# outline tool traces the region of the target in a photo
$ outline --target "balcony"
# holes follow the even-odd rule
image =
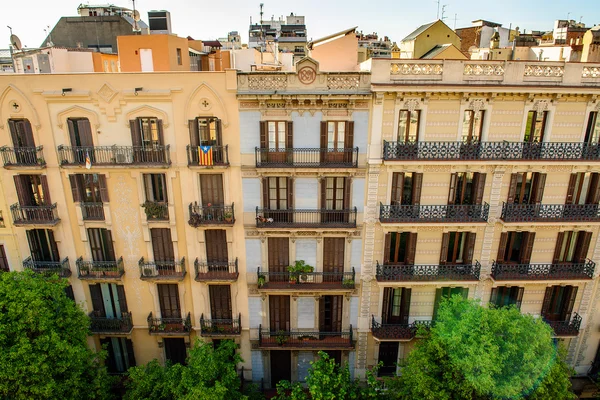
[[[187,334],[191,331],[192,326],[190,313],[189,312],[185,318],[154,318],[151,311],[147,318],[149,329],[149,335],[161,335],[168,336],[170,335],[179,336]]]
[[[503,202],[501,219],[506,222],[596,222],[600,221],[600,206],[597,204],[521,204],[507,203]]]
[[[397,264],[385,265],[376,264],[376,278],[378,282],[392,282],[415,281],[479,281],[481,266],[476,260],[474,264],[464,265],[401,265]]]
[[[183,280],[186,274],[185,265],[185,256],[179,261],[145,261],[143,256],[138,263],[140,270],[140,278],[143,280]]]
[[[91,321],[90,331],[95,334],[130,334],[133,328],[132,318],[130,313],[122,313],[121,317],[113,317],[99,316],[97,312],[92,312],[88,315]]]
[[[116,261],[84,261],[82,256],[76,260],[79,279],[92,280],[120,280],[124,273],[124,268],[123,257],[121,257]]]
[[[201,336],[237,336],[241,334],[241,314],[239,314],[237,319],[211,319],[213,320],[204,319],[204,315],[202,313],[200,320],[200,326]]]
[[[582,320],[581,316],[575,313],[570,321],[550,321],[545,318],[543,318],[546,323],[551,326],[554,331],[554,336],[559,337],[574,337],[578,335],[580,328]]]
[[[189,204],[189,212],[190,218],[188,222],[190,226],[196,228],[200,226],[220,225],[223,226],[232,226],[235,222],[234,203],[230,206],[220,205],[206,205],[208,206],[199,205],[195,202]]]
[[[154,222],[169,221],[169,211],[167,202],[147,201],[141,205],[144,209],[148,222]]]
[[[18,203],[14,203],[10,208],[14,223],[17,226],[40,225],[55,225],[60,221],[57,210],[57,204],[55,203],[51,205],[27,206],[22,206]]]
[[[384,205],[380,203],[380,223],[444,223],[455,222],[459,223],[468,222],[487,222],[489,211],[489,204],[463,205]]]
[[[356,222],[357,210],[355,206],[353,209],[341,210],[329,210],[323,209],[309,210],[295,209],[279,210],[261,209],[256,207],[256,224],[257,228],[356,228]]]
[[[228,145],[222,146],[210,146],[210,151],[207,153],[202,152],[204,157],[201,156],[199,147],[195,146],[187,145],[186,149],[188,161],[188,167],[210,167],[214,166],[223,167],[227,167],[230,165],[228,155]]]
[[[345,148],[342,150],[333,150],[325,148],[288,148],[278,151],[275,149],[263,149],[255,147],[255,160],[257,168],[317,168],[321,167],[330,168],[356,168],[358,165],[358,147],[354,148]]]
[[[43,153],[43,146],[33,147],[12,147],[3,146],[0,149],[5,168],[22,167],[26,167],[45,168],[46,162]]]
[[[136,166],[169,167],[171,163],[170,154],[170,145],[157,145],[149,147],[137,146],[96,146],[78,147],[59,145],[58,150],[59,163],[63,167],[82,166],[86,166],[86,159],[88,155],[92,166],[112,167],[129,166]]]
[[[494,261],[492,265],[492,271],[491,275],[494,280],[499,281],[526,280],[584,280],[593,279],[595,267],[595,262],[588,259],[585,263],[541,264],[502,264]]]
[[[561,161],[583,161],[600,160],[600,145],[577,142],[543,142],[539,143],[521,142],[479,142],[472,143],[458,142],[440,142],[436,141],[418,142],[393,142],[383,141],[383,160],[388,161],[439,161],[446,160],[469,161],[475,160],[484,161],[532,161],[536,160]]]
[[[238,261],[237,257],[234,261],[224,262],[215,262],[199,261],[197,257],[194,263],[195,271],[195,280],[199,282],[210,281],[226,281],[233,282],[237,281],[239,275],[238,268]]]
[[[415,321],[409,324],[385,324],[376,322],[375,317],[372,316],[371,332],[374,337],[380,340],[411,340],[416,336],[420,327],[427,329],[431,328],[432,324],[432,321]]]
[[[257,281],[259,290],[355,290],[355,271],[353,267],[351,272],[316,272],[304,273],[274,272],[262,272],[258,267],[257,276]]]
[[[259,348],[290,348],[297,349],[301,348],[318,349],[349,349],[354,347],[352,326],[351,324],[348,331],[338,332],[290,331],[283,331],[271,332],[269,329],[263,330],[261,325],[259,325]]]
[[[29,257],[23,261],[23,267],[37,273],[40,273],[50,275],[57,274],[59,277],[66,278],[71,276],[70,266],[68,256],[61,261],[36,261]]]
[[[103,203],[101,202],[81,202],[80,205],[82,213],[82,217],[84,221],[104,221],[105,219]]]

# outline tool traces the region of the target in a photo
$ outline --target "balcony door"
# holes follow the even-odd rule
[[[93,146],[93,140],[90,122],[87,118],[68,118],[67,123],[73,158],[72,163],[79,164],[86,164],[86,157],[89,155],[92,165],[95,161]]]
[[[126,373],[129,368],[136,366],[135,358],[132,341],[124,337],[114,337],[110,338],[100,338],[100,344],[107,347],[108,356],[105,362],[109,373],[118,374]]]
[[[448,199],[448,205],[465,205],[482,204],[483,198],[483,193],[485,188],[486,174],[484,173],[479,173],[464,172],[460,173],[452,173],[451,175]]]
[[[293,161],[293,134],[293,121],[260,121],[260,128],[261,161],[271,163],[288,163]]]
[[[520,232],[513,231],[501,233],[497,257],[496,261],[501,264],[529,264],[535,239],[535,232]]]
[[[116,261],[111,231],[104,228],[88,228],[88,237],[93,261]]]
[[[36,147],[30,122],[26,119],[9,119],[8,122],[10,132],[13,145],[15,149],[34,148]],[[17,162],[19,159],[17,156]]]
[[[101,174],[71,174],[69,177],[73,200],[75,202],[98,203],[104,203],[109,201],[106,179],[105,175]]]
[[[134,158],[134,162],[149,163],[165,163],[165,153],[159,146],[164,146],[163,129],[163,125],[162,120],[152,117],[141,117],[130,121],[130,125]]]
[[[577,173],[571,174],[566,197],[565,204],[577,204],[581,205],[586,204],[593,204],[598,205],[600,198],[600,174],[596,173]]]
[[[224,163],[224,154],[221,148],[222,144],[222,131],[221,122],[218,118],[212,117],[198,117],[189,121],[190,141],[191,150],[190,153],[192,163],[197,165],[199,162],[199,146],[208,146],[212,147],[213,164]]]
[[[474,232],[448,232],[443,234],[442,239],[442,245],[440,257],[440,265],[471,265],[473,261],[473,257],[476,235]]]
[[[187,351],[186,343],[184,338],[163,338],[163,342],[165,350],[165,354],[166,360],[171,362],[173,364],[177,364],[186,365]]]
[[[507,203],[512,204],[540,204],[542,200],[543,196],[546,178],[546,174],[540,173],[522,172],[524,173],[516,173],[512,174],[509,186],[509,190],[507,199]]]
[[[523,287],[513,286],[500,286],[498,287],[492,288],[490,303],[497,307],[501,307],[515,305],[519,310],[521,306],[524,289]]]
[[[408,324],[410,308],[411,292],[411,288],[393,288],[388,287],[384,288],[382,312],[382,324]]]
[[[329,177],[321,179],[321,209],[325,210],[322,215],[322,222],[327,223],[347,223],[349,219],[349,213],[344,211],[350,209],[351,193],[351,178],[345,177]]]
[[[423,173],[402,173],[394,172],[392,176],[391,191],[391,198],[390,205],[419,205],[420,202]]]
[[[48,206],[52,204],[50,197],[50,193],[46,176],[44,175],[15,175],[14,178],[15,185],[20,206]]]
[[[449,298],[455,295],[463,296],[464,300],[468,298],[468,293],[469,289],[461,287],[444,287],[436,289],[433,311],[433,321],[435,321],[437,317],[437,313],[439,308],[440,302],[445,298]]]
[[[343,163],[352,162],[352,153],[349,149],[353,149],[354,133],[354,121],[325,121],[321,123],[321,161],[331,163]]]
[[[474,111],[476,110],[465,110],[464,113],[462,131],[462,142],[467,145],[480,144],[482,137],[483,123],[485,112],[484,110]]]
[[[60,258],[56,241],[55,242],[53,231],[45,229],[34,229],[28,230],[26,232],[31,254],[33,261],[44,262],[59,262]]]
[[[594,159],[598,157],[600,152],[600,119],[598,111],[594,111],[589,113],[588,121],[585,135],[584,142],[587,146],[585,149],[584,157],[590,159]]]
[[[323,259],[323,282],[337,282],[342,280],[344,269],[345,243],[345,238],[324,238]]]
[[[388,342],[384,341],[379,343],[379,351],[378,362],[381,362],[383,365],[379,368],[378,372],[378,376],[396,376],[397,365],[398,361],[399,347],[399,342]]]
[[[414,265],[417,241],[417,233],[407,232],[392,232],[385,235],[384,259],[384,264]]]
[[[161,318],[173,318],[177,319],[181,318],[181,311],[179,295],[178,286],[177,284],[157,284],[157,288],[158,292],[161,315]]]
[[[289,210],[293,209],[293,201],[294,197],[293,186],[293,182],[292,178],[286,177],[270,177],[266,178],[263,178],[263,204],[265,211],[263,217],[266,218],[272,218],[274,222],[292,222],[293,216]]]
[[[274,282],[286,282],[289,280],[289,276],[287,268],[290,264],[289,253],[289,238],[285,237],[268,237],[268,257],[269,281]]]
[[[152,202],[163,203],[168,203],[166,180],[165,174],[143,174],[145,194],[146,196],[146,201]]]
[[[232,305],[229,285],[209,285],[209,290],[211,313],[211,320],[219,319],[232,320]]]
[[[290,321],[290,296],[276,295],[271,295],[269,298],[269,322],[270,320],[269,328],[271,333],[276,333],[280,331],[289,332],[291,328]]]
[[[224,205],[223,174],[200,174],[200,186],[202,202],[202,207],[220,206]]]
[[[281,380],[291,381],[291,351],[285,350],[278,350],[276,351],[270,351],[270,361],[271,383],[271,388],[275,389],[277,385]]]
[[[541,314],[547,321],[570,321],[578,289],[576,286],[566,285],[568,286],[554,286],[546,288]]]
[[[157,262],[169,262],[171,263],[175,261],[175,257],[174,253],[173,242],[171,238],[171,232],[170,228],[153,228],[150,229],[153,252],[154,260]]]
[[[209,272],[228,272],[228,252],[226,234],[226,230],[208,229],[205,232],[205,237],[206,259]]]
[[[326,296],[322,296],[319,300],[319,331],[322,332],[334,333],[342,331],[342,320],[343,302],[344,296],[340,295],[328,295]]]
[[[112,284],[108,283],[101,283],[99,284],[93,284],[89,285],[90,294],[92,302],[94,316],[105,318],[121,318],[128,310],[124,287],[123,285]]]
[[[410,144],[414,144],[418,143],[420,130],[419,131],[420,115],[420,110],[416,110],[412,111],[408,110],[400,110],[399,115],[397,136],[397,140],[399,143]]]
[[[536,111],[529,111],[526,123],[523,144],[523,159],[539,159],[542,154],[542,144],[544,140],[547,127],[548,111],[544,111],[540,112]]]
[[[580,231],[565,231],[558,234],[553,259],[553,264],[581,264],[585,263],[590,245],[592,234],[592,232]]]

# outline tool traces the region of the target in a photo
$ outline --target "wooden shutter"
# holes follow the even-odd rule
[[[400,311],[401,317],[401,323],[404,324],[408,324],[410,310],[411,292],[411,288],[403,288],[402,290]]]
[[[0,271],[9,272],[10,270],[9,265],[5,251],[4,245],[0,245]]]
[[[552,263],[555,264],[560,262],[560,255],[562,247],[564,240],[565,233],[563,232],[559,232],[557,236],[557,238]]]
[[[125,339],[127,355],[128,355],[128,363],[127,367],[132,367],[136,366],[136,364],[134,352],[132,342],[133,341],[129,339]]]
[[[492,304],[497,305],[498,288],[496,287],[497,288],[492,288],[490,300],[491,305]]]
[[[385,242],[383,260],[384,264],[385,264],[389,263],[390,259],[391,241],[391,233],[387,233],[385,236]]]
[[[500,236],[499,243],[498,251],[496,259],[496,262],[501,263],[505,261],[504,258],[506,252],[506,248],[508,239],[508,232],[502,232]]]
[[[178,289],[178,284],[157,284],[158,291],[159,295],[159,300],[162,318],[181,318],[181,313]]]
[[[23,119],[22,122],[23,129],[24,135],[24,140],[25,142],[27,147],[35,147],[35,143],[33,135],[32,127],[30,121],[27,119]]]
[[[343,272],[344,268],[345,240],[344,238],[324,238],[323,245],[323,272],[332,273],[339,273]],[[334,279],[334,277],[330,277],[329,279]]]
[[[515,304],[518,309],[520,310],[522,302],[522,300],[524,292],[524,287],[518,287],[517,290],[516,300]]]
[[[52,230],[43,230],[40,232],[47,234],[47,238],[51,252],[52,258],[53,259],[49,261],[53,261],[57,262],[60,261],[60,257],[56,241],[55,242],[54,234]]]
[[[72,193],[73,201],[76,202],[80,202],[81,200],[80,178],[80,174],[71,174],[73,175],[69,175],[69,179]]]
[[[43,199],[44,205],[51,205],[52,203],[50,195],[50,192],[47,180],[47,178],[45,175],[41,175],[40,177],[43,195]]]
[[[573,310],[576,297],[578,291],[578,287],[576,286],[570,286],[571,289],[566,302],[563,304],[565,304],[565,308],[563,310],[563,321],[570,321],[572,312]]]
[[[218,146],[222,146],[222,121],[219,119],[215,119],[216,137],[217,144]]]
[[[476,237],[476,233],[472,232],[468,232],[466,236],[465,252],[464,259],[464,263],[468,265],[473,263],[473,257]]]
[[[202,203],[203,207],[207,207],[209,203],[214,206],[220,205],[224,205],[224,201],[223,178],[221,174],[200,174],[200,184]]]
[[[209,285],[210,304],[211,310],[211,319],[225,319],[232,320],[232,307],[231,300],[230,289],[229,285]]]
[[[406,244],[407,247],[406,252],[406,264],[409,265],[413,265],[415,261],[415,257],[417,242],[417,233],[412,233],[412,232],[408,234],[408,238]]]
[[[100,284],[90,284],[89,287],[92,303],[92,307],[95,314],[100,317],[104,317],[106,315],[105,312],[104,303],[102,295],[101,288]]]
[[[442,240],[441,250],[440,255],[440,265],[445,265],[447,261],[447,256],[449,243],[449,239],[450,233],[443,233]]]
[[[35,261],[43,261],[41,251],[39,244],[38,230],[27,230],[26,233],[30,250],[31,257]]]
[[[267,122],[265,121],[261,121],[260,123],[259,121],[260,133],[260,145],[261,149],[267,149],[269,148],[269,144],[267,136],[268,132]]]
[[[158,119],[157,122],[157,128],[159,145],[163,145],[165,144],[164,139],[163,125],[163,121],[160,119]]]
[[[383,295],[382,316],[382,323],[384,324],[388,323],[388,319],[389,319],[392,313],[393,298],[394,292],[394,288],[389,287],[385,287]]]
[[[511,204],[514,203],[515,198],[516,194],[518,175],[520,175],[516,173],[512,173],[510,181],[509,188],[507,199],[507,203]]]
[[[98,180],[100,193],[100,197],[103,203],[104,202],[109,202],[109,198],[106,180],[106,176],[103,174],[99,174],[98,176]]]
[[[347,121],[346,124],[345,129],[346,133],[345,142],[345,148],[346,148],[350,149],[354,147],[354,121]]]
[[[435,321],[437,317],[437,313],[439,306],[439,304],[442,298],[442,288],[437,288],[435,293],[434,306],[433,311],[433,315],[432,320]]]
[[[195,149],[200,145],[199,132],[197,119],[192,119],[188,121],[189,132],[190,136],[190,146],[194,149]]]
[[[342,328],[342,320],[343,302],[344,296],[337,295],[335,296],[331,296],[331,309],[332,316],[331,314],[332,323],[331,332],[341,332]]]
[[[327,204],[326,200],[327,184],[328,178],[322,178],[320,181],[320,196],[321,200],[320,203],[320,208],[322,209],[326,209],[326,204]]]
[[[413,178],[412,199],[411,198],[413,206],[414,205],[419,205],[420,203],[421,192],[422,186],[423,174],[421,173],[413,173]]]
[[[592,236],[592,232],[578,231],[578,237],[575,250],[573,257],[573,262],[578,263],[585,263],[587,256]]]
[[[21,147],[17,130],[17,121],[10,119],[9,118],[8,123],[12,141],[15,148]]]
[[[554,286],[552,287],[547,287],[545,290],[545,295],[543,301],[541,312],[541,316],[545,317],[548,312],[553,294],[555,288],[559,288],[561,287]]]
[[[566,194],[565,204],[573,204],[573,196],[577,179],[578,173],[573,173],[575,174],[571,174],[568,186],[567,195]]]
[[[343,206],[345,210],[350,210],[351,204],[351,178],[345,176],[344,181],[344,193]]]
[[[151,235],[154,259],[156,261],[174,261],[174,256],[173,243],[171,239],[171,233],[170,228],[150,228]]]
[[[111,231],[107,229],[102,229],[102,237],[103,241],[104,253],[105,260],[110,261],[116,261],[116,257],[115,255],[113,242],[112,235]]]
[[[270,295],[269,298],[269,309],[270,331],[274,333],[281,330],[284,331],[290,331],[290,296],[274,296]]]
[[[226,235],[226,231],[221,229],[206,229],[205,232],[205,241],[207,264],[223,262],[228,262],[228,253]]]
[[[534,183],[533,181],[534,187],[533,194],[532,196],[533,204],[540,204],[542,200],[545,184],[546,178],[546,174],[542,173],[535,173],[534,176]]]
[[[130,120],[130,129],[132,140],[132,146],[141,146],[142,141],[141,138],[140,125],[138,119],[133,119],[135,120]]]
[[[592,173],[591,176],[589,190],[588,188],[587,204],[598,204],[600,200],[600,174],[596,173]]]
[[[85,147],[89,147],[93,146],[93,139],[90,122],[87,118],[82,118],[77,120],[78,132],[81,145]],[[75,145],[72,143],[73,147]]]
[[[294,207],[294,179],[290,177],[287,178],[287,208],[289,209],[293,209]]]
[[[391,198],[390,205],[398,205],[402,204],[402,195],[404,179],[404,173],[400,172],[394,172],[392,175]]]
[[[67,122],[67,123],[69,135],[71,146],[75,147],[78,146],[76,137],[75,132],[78,127],[78,125],[77,120],[74,120],[68,117]]]
[[[125,290],[123,285],[116,285],[118,301],[119,301],[119,305],[121,313],[126,313],[128,312],[128,308],[125,294]]]
[[[455,203],[456,191],[456,186],[458,178],[458,174],[456,173],[452,173],[450,178],[450,182],[448,198],[448,205],[452,205]]]
[[[26,206],[33,205],[33,199],[30,193],[30,188],[31,184],[29,175],[14,175],[14,181],[18,197],[19,203],[22,206]]]
[[[475,181],[474,187],[474,191],[475,197],[474,195],[475,204],[482,204],[483,200],[484,188],[485,190],[486,173],[475,173],[474,176]]]
[[[269,237],[268,240],[268,264],[269,272],[287,272],[287,268],[290,264],[289,257],[289,238],[285,237]]]
[[[320,125],[320,145],[321,149],[327,149],[327,143],[328,145],[327,136],[327,123],[326,121],[322,121]]]
[[[287,150],[288,149],[293,149],[294,145],[293,144],[293,124],[292,120],[287,122],[286,133],[286,141],[285,141]]]
[[[264,177],[262,180],[263,208],[265,209],[269,209],[269,178]]]
[[[524,232],[523,245],[521,256],[521,264],[529,264],[531,258],[532,250],[536,233],[534,232]]]

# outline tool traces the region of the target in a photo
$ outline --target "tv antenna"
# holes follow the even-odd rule
[[[456,30],[457,15],[455,12],[454,21],[454,30]]]
[[[52,41],[50,27],[48,24],[47,29],[44,29],[44,31],[46,34],[48,38],[46,45],[50,47],[54,45]]]
[[[133,6],[133,21],[134,19],[133,30],[134,32],[138,32],[139,31],[137,22],[140,20],[140,15],[138,11],[136,10],[135,5],[135,0],[132,0]]]
[[[22,45],[21,41],[17,35],[13,34],[12,35],[12,30],[11,28],[10,42],[12,47],[17,50],[21,50],[22,49]]]
[[[263,62],[263,50],[264,52],[263,46],[264,46],[266,50],[266,44],[264,40],[263,29],[263,11],[264,3],[260,3],[259,8],[260,6],[260,13],[259,11],[260,17],[260,44],[261,62],[261,66]]]
[[[436,20],[439,20],[440,3],[440,0],[438,0],[436,1],[437,5],[437,9]]]
[[[442,15],[441,19],[442,21],[448,17],[445,17],[445,12],[446,12],[445,10],[448,5],[446,4],[447,5],[443,5],[442,8]]]

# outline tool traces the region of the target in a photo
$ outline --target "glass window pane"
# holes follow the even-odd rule
[[[462,139],[465,140],[469,140],[472,133],[470,129],[471,129],[471,122],[473,115],[473,111],[471,110],[465,110],[464,113],[462,132]]]
[[[276,148],[276,126],[275,122],[268,122],[268,132],[269,148],[272,149]]]
[[[285,127],[286,123],[284,122],[279,122],[278,125],[278,150],[282,150],[285,149],[285,142],[286,132]]]
[[[419,122],[420,114],[420,110],[417,110],[410,113],[410,122],[408,134],[408,141],[413,142],[418,142]]]
[[[328,122],[328,149],[332,150],[333,149],[335,148],[335,123],[333,122]]]
[[[337,148],[338,150],[342,150],[344,149],[345,139],[345,122],[338,122],[337,127],[338,127],[337,136]]]
[[[398,133],[397,138],[398,142],[405,142],[408,140],[407,129],[407,125],[408,111],[406,110],[402,110],[399,112]]]

